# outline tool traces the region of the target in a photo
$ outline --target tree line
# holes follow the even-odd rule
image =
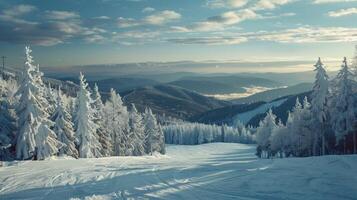
[[[80,82],[77,97],[73,98],[62,93],[61,88],[53,89],[43,83],[43,73],[39,70],[39,65],[35,65],[30,48],[26,46],[24,70],[19,81],[12,78],[0,78],[0,160],[9,160],[13,159],[26,160],[42,160],[55,155],[67,155],[76,158],[93,158],[109,156],[139,156],[156,152],[164,154],[165,150],[164,135],[161,127],[151,109],[147,108],[144,113],[139,113],[133,104],[128,108],[124,105],[120,95],[111,89],[108,100],[104,103],[96,85],[93,90],[89,88],[83,74],[79,76]]]
[[[195,145],[199,144],[217,142],[242,143],[249,144],[254,143],[253,136],[250,130],[241,123],[237,123],[236,127],[224,125],[220,126],[216,125],[210,125],[197,123],[179,122],[174,122],[176,123],[169,124],[163,127],[165,138],[166,143],[171,144]]]
[[[357,78],[357,55],[352,70],[349,66],[346,58],[344,58],[340,69],[337,75],[331,80],[326,72],[325,67],[320,58],[314,66],[316,74],[314,84],[309,99],[306,97],[302,100],[297,99],[293,109],[288,116],[287,122],[284,125],[273,113],[270,109],[265,117],[260,123],[256,130],[257,155],[261,157],[267,158],[276,156],[280,157],[293,156],[317,156],[329,154],[357,154],[357,148],[357,86],[356,82]]]

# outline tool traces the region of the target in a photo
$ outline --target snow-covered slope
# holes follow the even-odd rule
[[[233,117],[233,121],[239,121],[245,124],[249,122],[250,119],[259,114],[267,112],[270,108],[279,106],[287,100],[287,98],[283,98],[278,100],[263,104],[256,108],[252,110],[242,113],[240,113]]]
[[[251,145],[214,143],[194,146],[168,146],[167,155],[150,157],[118,157],[94,159],[60,159],[44,161],[28,161],[4,163],[6,167],[0,167],[0,200],[15,199],[150,199],[302,199],[357,199],[357,156],[333,156],[301,158],[273,159],[257,159],[254,155],[255,147]]]

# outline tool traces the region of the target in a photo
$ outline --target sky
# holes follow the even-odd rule
[[[246,61],[250,62],[271,61],[314,61],[320,56],[325,60],[331,62],[340,62],[344,56],[352,57],[357,43],[357,0],[89,0],[53,0],[49,1],[31,0],[0,0],[0,56],[7,56],[7,65],[14,66],[22,65],[23,61],[24,45],[31,45],[35,60],[45,67],[58,67],[80,65],[149,62],[147,61],[164,62],[190,60],[194,61],[217,60],[221,62],[230,61]]]

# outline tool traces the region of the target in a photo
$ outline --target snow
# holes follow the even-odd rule
[[[239,121],[245,124],[249,122],[253,117],[259,114],[265,113],[266,112],[273,107],[277,107],[284,103],[287,99],[285,98],[283,99],[281,99],[260,105],[260,106],[252,110],[246,112],[240,113],[233,117],[234,121]]]
[[[11,199],[69,199],[73,200],[82,199],[90,200],[117,199],[245,199],[324,199],[355,199],[357,195],[357,156],[349,155],[313,157],[305,158],[265,159],[256,159],[254,145],[218,143],[192,146],[168,145],[166,155],[160,155],[137,157],[117,157],[82,159],[75,160],[64,157],[42,161],[27,161],[5,162],[4,167],[0,167],[0,199],[4,200]]]

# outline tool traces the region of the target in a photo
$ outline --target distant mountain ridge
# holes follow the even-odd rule
[[[158,85],[138,88],[128,91],[121,93],[123,100],[126,104],[134,103],[139,110],[144,110],[147,106],[151,108],[154,112],[159,114],[173,117],[186,120],[195,115],[206,112],[210,110],[215,109],[222,107],[231,105],[231,103],[227,101],[218,100],[213,98],[204,96],[200,94],[177,86],[169,85],[163,84],[165,85]]]

